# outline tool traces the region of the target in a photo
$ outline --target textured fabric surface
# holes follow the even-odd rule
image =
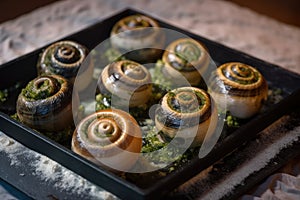
[[[252,55],[279,65],[291,70],[300,72],[299,66],[300,62],[300,29],[295,27],[283,24],[266,17],[257,14],[249,10],[224,1],[204,0],[195,0],[185,1],[183,4],[181,0],[164,1],[162,6],[159,1],[139,0],[141,1],[129,0],[125,0],[121,1],[117,0],[89,0],[85,1],[75,0],[69,0],[56,3],[23,16],[15,20],[4,23],[0,25],[0,63],[5,62],[69,34],[86,27],[110,15],[119,10],[129,6],[151,14],[160,18],[170,23],[226,45],[243,51]]]
[[[192,0],[188,1],[176,0],[169,1],[147,0],[141,0],[137,1],[131,0],[88,0],[84,1],[78,0],[67,0],[55,3],[13,20],[0,24],[0,64],[6,62],[23,55],[62,37],[82,29],[103,19],[124,8],[129,7],[135,8],[155,16],[167,22],[188,30],[192,32],[242,51],[259,58],[276,64],[294,72],[300,73],[300,29],[296,27],[290,26],[276,21],[231,3],[223,1],[203,0]],[[189,197],[196,198],[202,196],[202,193],[197,195],[198,188],[206,183],[207,189],[212,189],[211,193],[203,194],[208,199],[212,198],[216,199],[229,192],[237,184],[241,183],[245,177],[253,172],[258,170],[264,166],[276,153],[282,147],[288,146],[288,144],[296,139],[300,129],[295,129],[288,135],[284,138],[285,133],[276,129],[277,124],[271,130],[279,135],[272,140],[277,146],[272,145],[266,136],[262,136],[258,142],[261,146],[239,165],[241,168],[236,168],[232,176],[224,176],[221,182],[211,185],[203,180],[203,173],[178,189],[178,193],[186,193]],[[0,134],[0,149],[2,153],[5,152],[4,143],[8,139],[4,134]],[[115,198],[105,192],[100,192],[99,198]],[[45,158],[31,151],[33,156],[27,159],[41,158],[44,162]],[[20,153],[28,155],[29,150],[20,145]],[[54,165],[66,171],[68,175],[77,176],[56,163]],[[63,179],[57,175],[57,179],[49,180],[54,182]],[[261,156],[259,161],[254,157],[258,154]],[[95,187],[84,181],[87,187]],[[284,120],[280,123],[287,124],[289,120]],[[246,150],[244,155],[248,155]],[[98,187],[96,191],[101,191]],[[253,146],[257,146],[254,142]]]

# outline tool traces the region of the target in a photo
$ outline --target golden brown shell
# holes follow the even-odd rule
[[[21,92],[18,97],[16,109],[17,110],[17,114],[21,122],[33,128],[38,130],[51,131],[55,131],[62,130],[67,127],[71,125],[73,121],[72,110],[72,85],[63,77],[56,75],[48,75],[44,76],[40,76],[29,82],[27,86]]]
[[[164,46],[165,38],[164,34],[156,21],[146,16],[142,15],[132,15],[122,19],[115,24],[111,32],[111,36],[110,40],[113,47],[121,51],[122,55],[127,51],[135,50],[125,55],[127,58],[138,62],[148,61],[153,61],[159,58],[162,52]]]
[[[264,101],[266,101],[268,93],[268,86],[266,81],[262,74],[255,68],[250,66],[243,63],[235,62],[230,62],[222,65],[214,72],[210,80],[210,86],[211,94],[214,98],[221,108],[229,110],[232,115],[241,118],[248,118],[258,113],[261,108]]]
[[[152,84],[151,75],[147,69],[142,65],[138,63],[128,60],[123,60],[121,61],[115,62],[108,65],[102,71],[99,84],[99,88],[101,93],[106,93],[108,92],[113,95],[118,97],[118,104],[126,106],[133,107],[144,104],[148,101],[152,94]]]
[[[199,146],[203,141],[206,135],[211,135],[216,125],[217,111],[214,105],[214,103],[209,94],[205,91],[201,89],[193,87],[182,87],[173,90],[169,92],[162,98],[161,102],[161,106],[157,109],[156,113],[155,120],[156,127],[169,137],[172,138],[177,137],[182,138],[187,141],[192,141],[192,146]],[[208,134],[209,125],[213,127]]]
[[[169,44],[164,53],[162,58],[164,65],[163,72],[167,78],[178,81],[183,76],[192,86],[196,86],[200,83],[202,79],[201,74],[205,73],[209,65],[210,59],[205,46],[199,42],[190,38],[182,38],[177,40],[176,40]]]
[[[109,109],[105,110],[99,111],[88,116],[81,121],[74,132],[72,140],[72,150],[78,154],[95,163],[106,168],[119,171],[123,170],[124,171],[129,169],[134,165],[138,158],[142,145],[142,136],[141,131],[135,119],[129,114],[121,110],[113,109],[114,110]]]
[[[73,84],[76,77],[78,80],[81,84],[77,84],[79,88],[76,89],[80,90],[85,89],[90,82],[93,74],[93,69],[94,69],[92,60],[88,56],[89,51],[86,47],[76,42],[72,41],[66,41],[60,41],[53,44],[46,48],[40,56],[37,67],[39,75],[50,74],[55,74],[63,76],[67,79]],[[78,73],[80,67],[84,68]]]

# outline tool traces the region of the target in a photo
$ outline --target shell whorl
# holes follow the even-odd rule
[[[138,106],[147,102],[151,96],[152,92],[152,82],[151,75],[147,69],[142,65],[138,63],[128,60],[117,61],[106,66],[101,74],[99,86],[100,92],[104,93],[108,92],[128,102],[130,107]]]

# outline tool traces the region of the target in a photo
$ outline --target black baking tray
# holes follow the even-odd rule
[[[264,112],[250,120],[235,131],[221,142],[217,144],[211,152],[205,157],[201,159],[195,158],[186,165],[156,182],[148,187],[141,187],[97,166],[78,155],[74,153],[69,149],[55,142],[35,131],[9,117],[14,111],[15,103],[19,90],[31,80],[37,76],[36,65],[40,52],[48,45],[0,66],[0,89],[12,87],[18,82],[20,85],[14,95],[10,95],[10,99],[5,104],[0,107],[0,130],[31,149],[45,155],[103,188],[124,199],[151,199],[161,197],[236,149],[241,145],[254,138],[261,131],[273,122],[285,114],[290,113],[300,100],[300,76],[277,66],[225,46],[197,35],[191,33],[164,22],[148,14],[132,9],[126,9],[95,24],[81,31],[61,39],[74,40],[92,49],[98,44],[109,37],[112,26],[120,19],[129,15],[136,14],[143,14],[157,20],[162,27],[172,29],[200,41],[205,44],[213,60],[218,64],[232,61],[243,62],[258,68],[272,87],[280,88],[286,94],[280,102],[270,107]]]

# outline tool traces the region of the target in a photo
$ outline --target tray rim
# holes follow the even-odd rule
[[[32,137],[37,138],[41,141],[46,143],[52,147],[50,148],[55,148],[59,151],[63,150],[63,153],[65,153],[69,156],[74,157],[85,165],[98,172],[100,172],[107,178],[121,184],[128,189],[136,193],[134,197],[141,198],[148,198],[152,197],[154,191],[158,191],[161,184],[155,185],[154,187],[146,188],[141,188],[132,183],[122,179],[114,174],[100,168],[94,164],[86,160],[60,144],[55,142],[22,124],[19,122],[14,120],[4,113],[0,112],[0,117],[5,120],[19,129],[30,133]],[[98,22],[81,30],[66,36],[57,40],[56,41],[63,40],[65,38],[69,38],[75,35],[78,35],[87,30],[98,26],[105,21],[109,20],[113,17],[123,14],[128,15],[134,13],[143,14],[153,18],[161,22],[170,26],[176,30],[183,32],[189,36],[193,38],[200,38],[218,47],[235,54],[238,54],[248,59],[253,59],[257,62],[262,63],[267,63],[273,67],[284,71],[290,76],[296,78],[300,78],[300,75],[287,69],[285,69],[275,64],[270,63],[263,60],[247,54],[241,51],[231,48],[212,40],[206,38],[200,35],[195,34],[164,21],[158,17],[154,17],[149,14],[134,8],[125,8],[110,15],[102,19]],[[22,56],[1,65],[0,64],[0,68],[8,67],[12,64],[20,61],[21,60],[34,55],[50,44],[54,42],[53,41]],[[162,179],[158,181],[164,185],[165,179]],[[111,192],[111,191],[99,184],[99,186]],[[57,160],[47,155],[50,158],[56,161]],[[16,139],[18,141],[24,145],[20,140]],[[120,183],[125,181],[127,184]],[[68,168],[68,167],[59,162],[62,165]],[[40,153],[40,149],[36,151]],[[201,172],[197,169],[197,173]],[[86,177],[79,173],[81,176]],[[32,147],[29,148],[32,149]],[[194,164],[197,165],[197,163]]]

